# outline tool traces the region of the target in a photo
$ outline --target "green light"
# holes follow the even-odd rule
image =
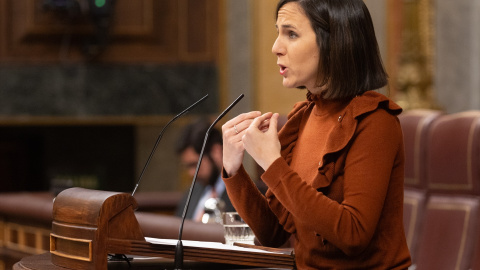
[[[95,0],[95,3],[96,7],[100,7],[99,8],[104,6],[106,4],[106,0]]]

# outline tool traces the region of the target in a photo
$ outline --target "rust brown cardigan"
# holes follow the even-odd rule
[[[280,132],[279,137],[282,147],[282,158],[277,159],[261,177],[269,188],[265,197],[260,193],[243,167],[232,177],[224,179],[228,193],[236,209],[252,228],[260,242],[267,246],[279,246],[285,243],[292,234],[295,239],[296,266],[300,269],[406,269],[411,263],[403,227],[403,194],[404,160],[403,137],[397,115],[401,112],[401,108],[386,97],[374,91],[368,91],[362,95],[355,98],[347,105],[345,113],[328,137],[326,155],[319,157],[306,156],[301,158],[318,159],[319,165],[318,172],[313,184],[307,184],[289,166],[292,150],[295,145],[303,115],[308,115],[315,104],[310,100],[298,103],[289,115],[287,122]]]

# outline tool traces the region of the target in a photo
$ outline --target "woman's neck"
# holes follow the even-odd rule
[[[315,114],[319,116],[326,115],[337,115],[342,112],[348,103],[348,100],[331,100],[325,99],[320,95],[316,95],[312,94],[311,98],[312,100],[315,104]]]

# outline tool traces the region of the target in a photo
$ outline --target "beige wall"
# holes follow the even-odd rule
[[[375,29],[377,40],[384,64],[388,63],[387,62],[387,52],[386,54],[387,48],[387,24],[386,20],[387,10],[387,1],[383,0],[364,0],[364,1],[370,12]]]

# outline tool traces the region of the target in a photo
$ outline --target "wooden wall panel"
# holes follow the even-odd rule
[[[217,34],[218,30],[219,12],[217,1],[205,0],[179,0],[179,41],[180,59],[191,59],[206,60],[215,58],[214,54],[217,50],[218,38]]]
[[[111,25],[108,45],[98,60],[104,62],[125,62],[129,63],[142,62],[164,63],[173,62],[213,62],[217,59],[218,34],[216,29],[218,25],[218,0],[117,0],[115,6]],[[2,0],[0,4],[0,62],[40,62],[81,61],[86,59],[82,51],[84,45],[92,35],[96,34],[96,28],[89,17],[85,16],[69,20],[50,10],[46,11],[42,7],[43,0]]]

